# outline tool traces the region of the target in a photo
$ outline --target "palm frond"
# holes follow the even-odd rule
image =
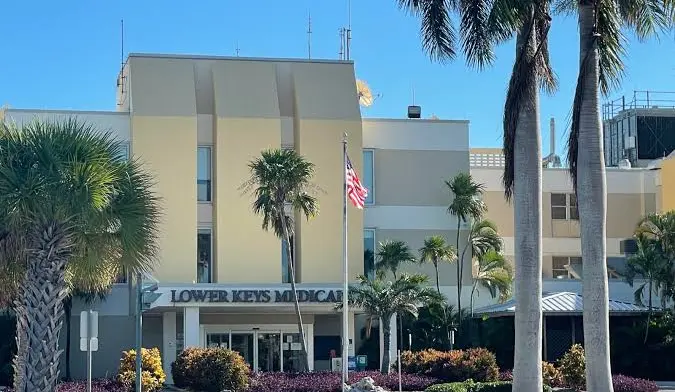
[[[287,208],[302,215],[309,219],[317,215],[319,211],[318,199],[312,194],[317,188],[311,182],[315,172],[315,166],[294,150],[275,149],[262,151],[261,156],[249,162],[250,177],[240,188],[244,193],[253,195],[252,209],[254,213],[262,217],[262,228],[266,231],[272,230],[279,239],[284,239],[284,222],[289,235],[293,236],[295,225],[293,216]]]
[[[399,7],[420,18],[421,23],[420,32],[423,48],[433,60],[443,62],[449,60],[453,60],[456,56],[456,32],[451,19],[450,13],[456,5],[455,0],[397,0]]]
[[[486,0],[461,0],[460,25],[460,30],[462,38],[463,49],[467,59],[468,64],[482,68],[494,61],[493,44],[494,39],[490,35],[489,23],[490,21],[492,1]]]
[[[450,180],[446,180],[445,183],[448,188],[453,199],[448,208],[448,213],[456,217],[461,221],[466,222],[470,219],[478,219],[486,212],[487,208],[485,204],[482,200],[482,195],[485,188],[484,184],[476,183],[470,174],[466,173],[459,173]]]
[[[424,245],[419,249],[420,257],[420,263],[432,263],[435,265],[442,261],[449,262],[456,261],[457,257],[455,248],[451,245],[447,244],[445,240],[442,236],[437,235],[429,237],[424,240]]]
[[[384,272],[391,272],[395,275],[402,264],[415,262],[415,258],[412,254],[410,247],[405,242],[398,240],[387,240],[380,243],[376,255],[377,259],[376,264],[376,270],[381,277]]]

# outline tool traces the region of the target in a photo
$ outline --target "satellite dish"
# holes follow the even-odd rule
[[[371,106],[374,100],[371,90],[365,82],[357,79],[356,81],[357,93],[360,105],[366,107]]]

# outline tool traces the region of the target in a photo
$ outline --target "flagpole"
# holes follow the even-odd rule
[[[343,275],[343,293],[342,297],[343,303],[343,312],[342,316],[343,320],[342,359],[342,372],[343,390],[348,381],[349,347],[349,332],[348,309],[348,284],[349,280],[347,236],[347,172],[347,134],[345,131],[343,138],[343,190]]]

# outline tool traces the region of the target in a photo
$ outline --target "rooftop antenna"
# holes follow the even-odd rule
[[[345,30],[347,30],[343,27],[342,26],[339,30],[340,45],[339,54],[339,60],[345,60]]]
[[[235,53],[236,57],[239,57],[240,51],[240,49],[237,41],[235,48]]]
[[[348,25],[346,31],[346,60],[350,60],[350,55],[351,33],[351,0],[348,0]]]
[[[124,65],[124,21],[125,20],[121,19],[121,60],[122,68]]]
[[[308,27],[307,34],[308,54],[308,58],[311,59],[311,36],[312,32],[311,25],[311,11],[309,11],[308,18]]]

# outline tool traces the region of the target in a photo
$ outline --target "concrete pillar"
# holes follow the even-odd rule
[[[184,326],[183,325],[184,341],[184,348],[193,347],[200,347],[200,332],[199,311],[199,307],[185,307],[184,310],[183,320]]]
[[[163,334],[162,357],[162,362],[165,374],[166,374],[166,382],[169,384],[173,384],[171,372],[171,364],[176,360],[176,343],[177,335],[176,312],[165,312],[163,315]]]

